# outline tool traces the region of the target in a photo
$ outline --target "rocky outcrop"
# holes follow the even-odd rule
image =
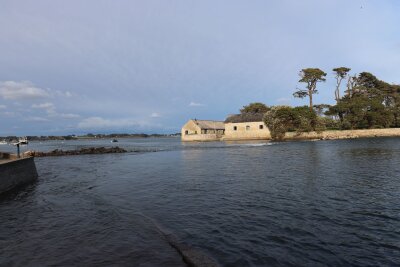
[[[36,157],[62,156],[80,155],[95,154],[101,154],[120,153],[124,153],[128,152],[124,149],[119,147],[92,147],[88,148],[83,148],[79,150],[65,150],[67,151],[57,149],[52,151],[47,152],[29,151],[25,152],[24,155],[26,155]]]

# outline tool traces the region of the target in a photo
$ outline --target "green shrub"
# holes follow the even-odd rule
[[[266,113],[264,117],[264,121],[267,126],[270,130],[272,139],[277,140],[282,140],[286,132],[294,131],[301,132],[307,132],[312,131],[316,129],[321,130],[325,129],[323,122],[319,120],[315,113],[311,111],[307,106],[293,108],[289,106],[276,106],[271,108],[271,110]]]

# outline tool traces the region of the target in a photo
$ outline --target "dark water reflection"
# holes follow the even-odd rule
[[[266,144],[258,143],[215,143],[182,145],[175,139],[152,142],[144,141],[130,141],[130,147],[137,147],[136,142],[143,148],[157,148],[162,152],[116,155],[100,155],[36,159],[40,175],[39,182],[21,192],[8,195],[0,200],[0,266],[64,265],[179,266],[184,264],[174,249],[169,246],[159,229],[173,233],[182,241],[217,259],[223,266],[392,266],[400,264],[400,139],[376,139]]]

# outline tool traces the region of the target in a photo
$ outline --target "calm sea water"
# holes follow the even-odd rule
[[[185,266],[179,254],[167,242],[164,233],[172,234],[181,242],[214,259],[224,266],[400,266],[400,139],[389,138],[308,142],[265,143],[259,142],[233,143],[199,143],[183,144],[176,138],[159,139],[121,139],[118,144],[111,144],[108,140],[31,143],[27,149],[48,150],[57,148],[74,149],[86,146],[118,145],[132,152],[125,154],[92,155],[40,158],[35,159],[39,175],[39,182],[0,198],[0,266]]]

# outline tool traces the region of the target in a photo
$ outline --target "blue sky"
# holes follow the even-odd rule
[[[0,0],[0,135],[45,135],[78,134],[90,132],[175,133],[189,118],[224,120],[227,114],[237,113],[242,106],[255,101],[273,105],[285,104],[298,105],[307,104],[307,100],[294,99],[291,94],[301,85],[297,83],[299,70],[308,67],[319,67],[328,73],[328,81],[320,86],[320,92],[315,98],[315,103],[333,103],[334,79],[331,69],[340,66],[352,67],[352,74],[367,70],[387,82],[400,84],[400,1],[335,0],[217,1],[160,1],[127,1],[71,0],[67,1],[39,0],[32,1]]]

